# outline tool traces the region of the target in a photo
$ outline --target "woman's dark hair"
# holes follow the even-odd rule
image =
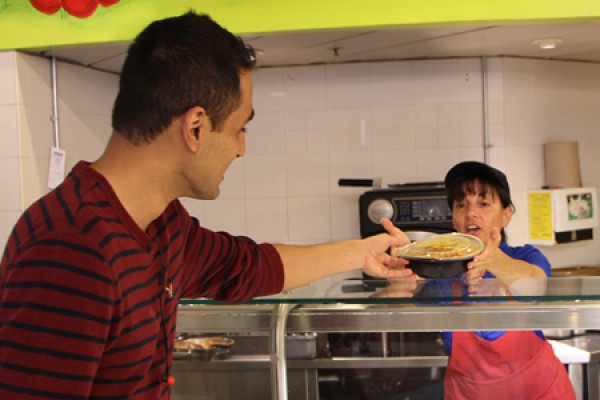
[[[198,15],[191,11],[181,16],[155,21],[142,31],[130,46],[122,70],[119,83],[119,91],[114,104],[112,118],[113,129],[135,144],[150,142],[176,118],[195,106],[204,107],[215,130],[219,130],[225,120],[241,103],[240,82],[240,71],[254,68],[256,59],[253,49],[231,33],[220,26],[207,15]]]

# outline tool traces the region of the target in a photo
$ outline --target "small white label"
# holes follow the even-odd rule
[[[65,170],[65,164],[66,152],[60,148],[52,147],[51,152],[49,168],[48,182],[48,186],[51,190],[55,188],[64,180]]]

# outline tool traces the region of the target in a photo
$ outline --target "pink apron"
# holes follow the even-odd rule
[[[454,332],[452,351],[445,377],[444,390],[446,400],[558,400],[575,400],[575,393],[565,368],[556,357],[549,342],[540,338],[532,331],[507,331],[504,335],[493,341],[488,341],[477,336],[471,332]]]

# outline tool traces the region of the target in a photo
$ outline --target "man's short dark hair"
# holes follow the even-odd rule
[[[240,84],[240,71],[251,70],[255,64],[254,50],[239,38],[220,26],[207,15],[199,15],[191,11],[183,15],[153,22],[139,34],[130,47],[121,72],[118,94],[114,104],[112,119],[113,129],[135,144],[150,142],[176,118],[182,115],[193,106],[200,106],[204,108],[215,130],[219,130],[229,114],[239,107],[241,101]]]

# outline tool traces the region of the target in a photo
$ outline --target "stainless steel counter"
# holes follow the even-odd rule
[[[560,328],[571,329],[600,329],[600,301],[576,301],[572,302],[531,303],[503,305],[499,304],[425,305],[416,307],[403,305],[287,305],[291,309],[287,318],[286,333],[313,332],[400,332],[492,330],[523,330]],[[186,304],[179,306],[177,327],[180,332],[271,332],[271,319],[278,305],[228,305]]]
[[[410,293],[402,284],[379,281],[375,282],[355,280],[340,282],[325,292],[306,296],[288,294],[257,299],[243,305],[224,305],[208,300],[182,300],[178,312],[177,331],[202,333],[221,332],[237,333],[268,332],[271,336],[269,363],[271,367],[272,399],[287,400],[287,368],[294,363],[285,359],[285,335],[291,333],[316,332],[427,332],[473,330],[595,329],[600,329],[600,278],[595,277],[520,280],[509,288],[494,280],[485,280],[477,288],[462,281],[424,281]],[[336,359],[312,361],[328,366],[355,365],[398,365],[417,361],[405,357],[396,359],[382,356],[382,359],[358,360]],[[431,359],[432,364],[446,362]]]

